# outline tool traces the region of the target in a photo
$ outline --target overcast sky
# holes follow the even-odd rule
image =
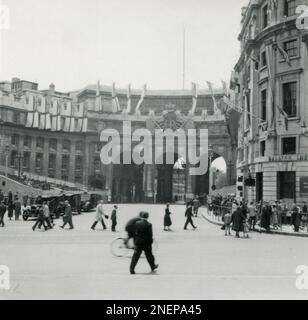
[[[0,42],[0,80],[9,80],[15,76],[40,83],[40,88],[45,89],[51,82],[55,83],[57,89],[64,91],[79,89],[90,83],[95,83],[99,80],[106,85],[116,82],[117,86],[125,88],[129,82],[133,88],[139,88],[146,82],[151,89],[182,88],[182,37],[184,26],[186,30],[187,54],[186,88],[190,88],[192,80],[205,86],[205,81],[212,81],[217,87],[221,85],[221,79],[229,79],[231,71],[239,55],[239,45],[237,38],[240,29],[241,7],[248,4],[248,0],[80,0],[0,0],[4,4],[10,8],[10,29],[2,31]]]

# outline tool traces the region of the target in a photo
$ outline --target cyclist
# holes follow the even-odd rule
[[[136,222],[140,221],[141,220],[141,216],[142,212],[141,212],[138,217],[136,217],[128,221],[126,225],[125,229],[127,233],[127,239],[126,243],[128,243],[130,239],[134,238],[136,230]]]

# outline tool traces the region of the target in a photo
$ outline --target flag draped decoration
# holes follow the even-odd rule
[[[37,96],[33,96],[33,113],[34,111],[33,122],[32,127],[34,128],[38,128],[39,126],[39,120],[38,103],[38,98]]]
[[[283,117],[284,121],[285,130],[288,131],[288,116],[286,112],[279,106],[277,106],[277,108],[281,116]]]
[[[131,111],[131,84],[129,84],[127,90],[127,105],[126,112],[129,114]]]
[[[64,122],[63,131],[68,132],[70,131],[70,127],[72,116],[72,105],[70,101],[64,103],[64,107],[62,113],[63,118],[64,116]]]
[[[100,82],[98,81],[96,94],[95,107],[95,111],[98,112],[102,112],[102,104],[100,90]]]
[[[58,108],[58,104],[57,100],[52,100],[51,103],[51,111],[50,109],[51,117],[51,130],[53,131],[57,131],[57,118]]]
[[[222,80],[221,83],[222,81],[223,94],[226,96],[228,96],[229,91],[228,93],[227,83],[226,82]]]
[[[75,127],[75,131],[80,132],[82,131],[84,115],[84,103],[78,103],[75,110],[75,119],[77,119]]]
[[[38,106],[39,118],[39,129],[44,130],[46,126],[46,98],[44,97],[39,97],[39,100],[40,102]]]
[[[286,63],[290,66],[291,66],[291,63],[290,58],[287,52],[277,43],[277,47],[279,51]]]
[[[246,120],[248,124],[249,129],[251,126],[252,119],[251,118],[250,101],[250,90],[245,90],[245,98],[246,114]]]
[[[141,108],[145,98],[147,90],[147,88],[146,83],[143,87],[143,90],[139,101],[136,107],[135,112],[135,113],[139,112],[140,108]]]
[[[87,132],[88,124],[87,111],[88,113],[88,107],[86,103],[84,103],[83,106],[83,112],[82,127],[81,131],[83,132]]]
[[[61,117],[62,107],[62,101],[57,101],[57,108],[56,125],[56,131],[61,131],[62,129]]]
[[[117,112],[121,111],[121,109],[118,98],[116,94],[115,82],[114,84],[113,82],[112,89],[112,101],[113,113],[117,113]]]
[[[268,83],[269,87],[270,99],[270,104],[272,115],[271,128],[274,129],[276,123],[275,116],[275,103],[274,99],[275,95],[275,82],[274,75],[275,73],[273,69],[274,65],[274,56],[272,48],[269,46],[267,46],[266,49],[267,62],[269,79]]]
[[[28,100],[27,104],[27,111],[28,109],[27,116],[26,127],[31,127],[33,126],[34,116],[34,111],[33,96],[27,96]]]
[[[260,62],[258,55],[257,57],[254,55],[250,55],[250,59],[254,62],[254,67],[255,67],[254,69],[258,71],[259,70]]]
[[[221,114],[221,113],[217,105],[216,98],[215,99],[213,88],[212,83],[207,81],[207,84],[212,97],[214,108],[214,113],[215,115],[220,114]]]
[[[50,99],[46,99],[46,106],[45,123],[45,128],[46,130],[50,130],[51,128],[51,101]]]
[[[75,132],[75,123],[77,107],[76,102],[72,102],[71,109],[71,113],[70,124],[69,131],[71,132]]]
[[[198,96],[197,87],[196,83],[192,83],[192,89],[193,99],[193,103],[191,111],[191,114],[194,115],[197,107]]]

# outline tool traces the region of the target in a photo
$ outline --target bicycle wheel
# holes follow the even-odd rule
[[[123,257],[127,255],[128,251],[128,249],[126,243],[126,239],[123,238],[119,238],[115,240],[111,243],[111,253],[116,257]]]

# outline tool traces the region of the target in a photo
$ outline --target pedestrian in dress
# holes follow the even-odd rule
[[[253,230],[254,232],[255,228],[257,217],[256,206],[255,208],[254,202],[251,202],[249,206],[248,205],[249,219],[249,227],[250,231]]]
[[[95,230],[95,228],[98,222],[102,222],[101,223],[104,231],[105,230],[107,229],[106,225],[104,221],[104,216],[107,220],[108,218],[107,214],[106,216],[103,209],[103,202],[101,199],[98,204],[96,208],[96,215],[95,220],[91,228],[93,230]]]
[[[164,221],[164,231],[171,231],[170,226],[171,228],[172,223],[170,215],[171,215],[170,209],[170,205],[169,202],[166,206],[165,210]]]
[[[272,223],[274,230],[278,230],[279,228],[278,212],[278,209],[276,205],[273,206],[272,222]]]
[[[14,204],[15,216],[15,220],[18,221],[21,213],[21,202],[20,202],[18,197],[16,197]]]
[[[141,212],[140,215],[141,219],[135,222],[135,226],[134,245],[135,243],[134,253],[131,261],[130,268],[130,272],[132,275],[135,274],[135,268],[143,251],[144,251],[147,260],[153,273],[159,266],[158,264],[155,264],[155,258],[152,252],[153,237],[152,224],[148,222],[149,217],[149,213],[145,212]]]
[[[0,203],[0,225],[1,227],[5,227],[4,218],[5,214],[7,210],[7,207],[5,205],[3,199]]]
[[[117,218],[117,212],[118,206],[116,205],[114,205],[114,209],[112,210],[111,217],[112,226],[111,229],[112,232],[116,232]]]
[[[194,225],[192,218],[193,216],[192,205],[193,204],[189,203],[188,202],[187,207],[185,214],[186,220],[184,227],[184,230],[187,230],[188,225],[191,224],[191,225],[194,229],[194,230],[198,228]]]
[[[9,220],[12,220],[13,216],[14,210],[13,195],[11,191],[8,194],[8,214]]]
[[[295,202],[292,207],[292,223],[294,227],[294,231],[297,232],[299,232],[300,225],[301,221],[301,216],[299,208]]]
[[[230,212],[227,212],[224,216],[224,220],[225,232],[225,236],[231,236],[231,230],[232,216]]]
[[[272,209],[269,203],[267,202],[265,202],[263,206],[261,218],[261,225],[260,232],[262,227],[263,228],[268,232],[270,232],[270,224],[272,213]]]
[[[303,201],[302,206],[302,221],[304,230],[306,227],[307,229],[307,233],[308,231],[308,209],[306,204],[307,203]]]
[[[63,225],[61,227],[63,230],[68,223],[70,227],[70,230],[74,229],[72,215],[72,211],[71,206],[68,201],[65,201],[65,207],[63,219]]]
[[[244,232],[244,228],[243,223],[245,217],[244,217],[243,213],[242,206],[238,206],[236,210],[233,214],[232,217],[232,228],[236,233],[236,238],[240,238],[240,232]]]

